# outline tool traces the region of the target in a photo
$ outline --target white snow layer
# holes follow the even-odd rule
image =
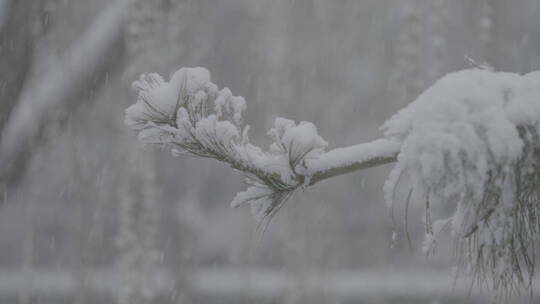
[[[321,155],[318,158],[307,160],[306,163],[310,173],[323,172],[339,167],[345,167],[357,163],[362,163],[377,158],[383,158],[392,157],[399,151],[400,145],[398,142],[386,139],[378,139],[368,143],[364,143],[347,147],[334,149]]]
[[[385,185],[385,196],[388,203],[393,205],[397,187],[403,173],[407,174],[413,192],[412,201],[424,204],[426,211],[426,237],[423,248],[425,252],[431,251],[442,228],[448,226],[463,248],[463,252],[473,269],[489,269],[492,273],[494,282],[511,278],[522,278],[516,271],[517,263],[515,257],[519,254],[527,259],[533,244],[527,244],[516,249],[512,247],[517,237],[530,242],[529,234],[534,235],[535,223],[530,223],[524,218],[537,218],[537,202],[523,199],[517,187],[524,189],[521,184],[529,182],[531,164],[537,165],[534,152],[538,147],[538,135],[540,128],[540,72],[532,73],[522,76],[517,74],[478,70],[465,70],[446,75],[423,93],[417,99],[386,122],[382,128],[386,137],[402,144],[397,162]],[[451,207],[456,211],[448,218],[433,218],[435,209],[441,206]],[[528,164],[527,170],[522,170],[521,164]],[[475,242],[467,242],[473,236]]]
[[[392,192],[399,178],[393,178],[405,169],[414,183],[413,188],[417,197],[434,196],[432,199],[445,201],[452,198],[460,199],[465,194],[482,195],[490,170],[500,165],[506,170],[522,156],[523,141],[518,134],[517,126],[529,125],[538,128],[540,120],[540,97],[539,82],[534,81],[534,77],[524,77],[517,74],[494,72],[482,70],[466,70],[449,74],[438,81],[408,106],[400,111],[385,123],[382,128],[387,137],[402,144],[398,158],[398,162],[385,186],[387,201],[392,204]]]

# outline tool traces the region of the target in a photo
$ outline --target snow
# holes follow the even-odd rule
[[[186,115],[177,115],[182,120],[174,122],[174,120],[180,105],[185,101],[181,100],[183,96],[189,96],[194,106],[199,105],[210,96],[217,94],[217,87],[210,82],[210,76],[208,71],[203,68],[198,67],[194,68],[183,68],[174,73],[169,82],[165,82],[160,75],[154,73],[143,75],[138,80],[133,83],[132,87],[137,93],[137,102],[126,110],[125,123],[130,127],[136,130],[139,130],[150,127],[149,122],[160,122],[164,124],[176,123],[180,126],[183,122],[182,119],[186,119]],[[187,114],[184,109],[182,114]]]
[[[239,134],[237,128],[231,123],[227,121],[219,121],[215,115],[211,115],[202,119],[196,123],[196,129],[201,133],[205,133],[209,134],[215,132],[216,137],[225,142],[230,142],[234,139],[238,138]]]
[[[328,144],[323,138],[318,135],[316,126],[309,122],[302,121],[298,125],[288,128],[283,134],[281,138],[281,144],[288,148],[292,159],[295,159],[311,152],[322,152]]]
[[[385,158],[394,156],[399,150],[400,144],[392,140],[383,139],[379,139],[371,142],[355,145],[348,147],[334,149],[321,155],[317,158],[308,160],[306,162],[309,171],[311,175],[317,172],[324,172],[339,167],[345,167],[355,163],[360,163],[368,161],[375,158]]]
[[[264,188],[260,187],[250,187],[245,191],[241,192],[237,193],[237,194],[231,203],[231,207],[235,208],[246,202],[253,200],[259,199],[272,193],[269,189]]]
[[[282,166],[288,167],[296,174],[303,172],[303,162],[317,158],[323,153],[328,144],[318,133],[317,129],[313,123],[303,121],[297,124],[294,121],[282,118],[276,118],[274,127],[268,131],[268,136],[275,141],[270,145],[270,152],[276,155],[282,155]]]
[[[466,248],[463,254],[473,254],[467,258],[471,265],[491,269],[493,275],[498,278],[515,277],[513,258],[512,240],[518,237],[528,239],[524,231],[528,231],[533,223],[517,222],[516,217],[530,218],[537,208],[524,206],[516,201],[522,198],[515,185],[528,182],[529,177],[517,167],[523,160],[533,164],[537,161],[528,146],[537,144],[537,136],[540,129],[540,79],[538,72],[525,75],[479,70],[461,71],[449,74],[438,81],[408,106],[397,113],[382,126],[385,136],[401,145],[396,165],[392,171],[384,187],[387,204],[394,204],[397,184],[403,181],[402,175],[406,174],[413,192],[412,202],[423,204],[426,210],[426,235],[423,251],[431,251],[443,226],[450,225],[453,236]],[[433,210],[451,206],[455,211],[450,218],[440,219],[432,218],[437,214]],[[526,246],[518,250],[527,254],[530,249]],[[495,267],[483,264],[487,261],[494,261]],[[467,242],[468,237],[475,237],[475,242]]]
[[[229,122],[219,120],[225,110],[233,113],[236,122],[240,121],[241,112],[246,108],[242,98],[233,97],[227,87],[219,92],[216,85],[210,81],[210,73],[204,68],[196,67],[194,68],[182,68],[173,74],[170,80],[166,81],[159,75],[154,73],[141,76],[132,86],[137,93],[137,102],[126,109],[125,122],[129,127],[139,132],[139,140],[148,143],[188,143],[193,139],[190,135],[202,140],[210,134],[216,134],[221,142],[229,142],[234,138],[239,138],[240,132],[236,126]],[[217,114],[203,115],[214,100]]]
[[[448,227],[451,223],[451,219],[448,218],[444,219],[439,219],[433,222],[432,229],[431,233],[426,233],[423,244],[422,248],[422,252],[426,255],[428,255],[436,250],[436,243],[438,238],[443,230]]]
[[[225,117],[225,114],[229,114],[236,125],[241,123],[242,112],[246,110],[246,103],[243,97],[237,96],[232,96],[231,91],[227,88],[222,89],[219,94],[214,103],[215,103],[214,109],[219,118]]]
[[[440,201],[451,197],[458,197],[463,193],[481,194],[489,172],[496,165],[509,166],[521,156],[523,143],[515,127],[522,125],[537,125],[540,121],[540,92],[529,77],[508,73],[501,73],[479,70],[467,70],[450,74],[444,77],[418,97],[418,99],[400,111],[382,126],[386,137],[402,144],[395,171],[405,168],[414,182],[415,192],[423,194],[430,192],[433,187],[437,187]],[[390,178],[387,192],[393,189],[398,179]]]

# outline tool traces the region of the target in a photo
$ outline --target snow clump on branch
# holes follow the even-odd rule
[[[504,292],[530,282],[534,271],[534,248],[540,234],[540,140],[540,77],[479,70],[467,70],[449,74],[438,81],[408,106],[400,111],[384,124],[382,128],[387,137],[402,144],[397,162],[385,185],[386,202],[393,204],[395,189],[404,172],[408,175],[411,184],[412,202],[421,202],[425,207],[426,240],[424,248],[426,252],[432,250],[438,235],[444,227],[451,227],[451,234],[455,237],[462,260],[468,261],[469,270],[483,281],[485,273],[490,273],[494,288]],[[456,211],[450,216],[435,218],[442,206],[451,206]]]

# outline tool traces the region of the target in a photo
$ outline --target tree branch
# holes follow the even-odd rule
[[[378,166],[390,163],[397,161],[397,156],[399,152],[400,146],[397,142],[384,139],[379,139],[374,141],[332,150],[319,156],[319,158],[307,161],[308,171],[312,172],[312,177],[309,184],[310,186],[322,180],[340,175],[347,174],[355,171]]]
[[[210,80],[209,72],[203,68],[181,68],[166,82],[157,74],[144,75],[133,84],[138,93],[138,101],[126,110],[126,123],[139,133],[139,140],[149,143],[172,145],[183,153],[217,159],[246,174],[250,188],[237,194],[231,205],[250,204],[253,214],[260,223],[274,215],[295,190],[329,178],[367,168],[397,162],[384,186],[385,198],[389,204],[393,204],[394,192],[404,171],[408,172],[412,185],[407,200],[414,199],[425,204],[425,218],[426,232],[424,249],[430,251],[443,228],[450,225],[462,258],[467,259],[469,268],[479,279],[491,273],[494,288],[506,294],[514,284],[525,288],[534,274],[534,262],[531,258],[540,232],[540,170],[540,72],[521,75],[474,69],[449,74],[441,79],[383,125],[384,139],[324,152],[328,144],[318,134],[314,124],[278,118],[268,135],[273,141],[267,151],[248,143],[248,127],[241,124],[241,115],[246,106],[243,98],[233,96],[227,88],[220,90]],[[450,217],[437,219],[434,206],[455,206],[455,213]],[[515,240],[520,240],[520,247],[515,247]]]
[[[249,126],[241,125],[241,115],[246,107],[243,97],[234,97],[227,88],[220,90],[210,80],[209,72],[203,68],[182,68],[171,77],[170,81],[166,81],[156,74],[144,75],[132,85],[137,92],[138,101],[126,110],[126,123],[133,129],[138,131],[140,140],[147,143],[172,145],[174,154],[187,154],[219,160],[244,173],[250,187],[236,196],[231,205],[236,206],[247,202],[251,204],[255,216],[260,219],[273,215],[292,193],[298,188],[312,185],[327,178],[396,161],[396,156],[399,151],[400,144],[391,140],[381,139],[368,143],[333,150],[325,153],[327,143],[318,135],[316,127],[312,123],[304,122],[296,123],[292,120],[277,118],[274,126],[267,134],[273,141],[267,152],[249,142],[248,135]]]

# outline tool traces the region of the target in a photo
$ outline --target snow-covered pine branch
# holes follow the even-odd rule
[[[384,138],[370,142],[326,152],[327,142],[318,135],[316,127],[311,123],[278,118],[268,135],[273,142],[267,150],[251,144],[248,137],[249,126],[242,125],[242,116],[247,104],[242,97],[233,96],[228,88],[220,89],[210,81],[209,72],[203,68],[182,68],[167,81],[157,74],[144,75],[132,85],[137,92],[137,102],[126,110],[126,124],[138,132],[138,139],[146,143],[171,146],[174,155],[186,154],[217,159],[244,173],[250,187],[236,196],[231,203],[233,207],[246,203],[250,203],[254,215],[259,221],[271,217],[296,190],[331,177],[392,162],[397,162],[384,187],[387,203],[406,200],[396,198],[396,186],[406,180],[411,194],[407,200],[422,204],[425,208],[426,237],[424,249],[431,252],[441,231],[448,226],[458,245],[460,261],[464,261],[469,270],[481,278],[487,273],[491,275],[493,286],[503,293],[528,286],[534,272],[534,248],[540,235],[540,72],[522,75],[474,69],[451,73],[441,79],[383,125]],[[454,214],[444,215],[439,212],[442,206],[454,208]]]
[[[489,273],[494,287],[504,295],[528,286],[534,273],[535,247],[540,236],[540,76],[539,71],[523,76],[511,73],[503,73],[477,69],[451,73],[441,79],[383,125],[385,136],[402,144],[397,161],[385,185],[386,200],[390,204],[394,203],[394,191],[404,172],[410,178],[411,202],[421,203],[425,208],[426,235],[423,249],[427,254],[434,249],[437,238],[443,229],[448,228],[456,243],[460,260],[477,278],[480,285],[485,284],[485,274]],[[451,207],[454,213],[444,215],[440,210],[444,207]]]
[[[244,192],[239,193],[230,204],[235,207],[245,203],[250,203],[255,217],[259,220],[272,215],[295,190],[332,176],[344,173],[354,167],[370,167],[394,160],[400,145],[384,140],[325,153],[327,143],[318,135],[316,127],[312,123],[304,122],[296,123],[292,120],[277,118],[274,126],[267,134],[273,141],[267,151],[250,143],[248,135],[249,127],[242,123],[242,113],[246,108],[245,100],[241,97],[233,96],[228,88],[220,89],[211,82],[209,73],[205,68],[183,68],[176,72],[168,82],[156,74],[144,75],[132,85],[138,93],[138,101],[126,110],[126,124],[138,132],[138,139],[145,143],[170,145],[174,155],[187,154],[219,160],[244,173],[250,187]],[[333,155],[345,156],[349,157],[337,160]],[[363,146],[368,153],[362,155]],[[310,160],[321,160],[314,163]]]

